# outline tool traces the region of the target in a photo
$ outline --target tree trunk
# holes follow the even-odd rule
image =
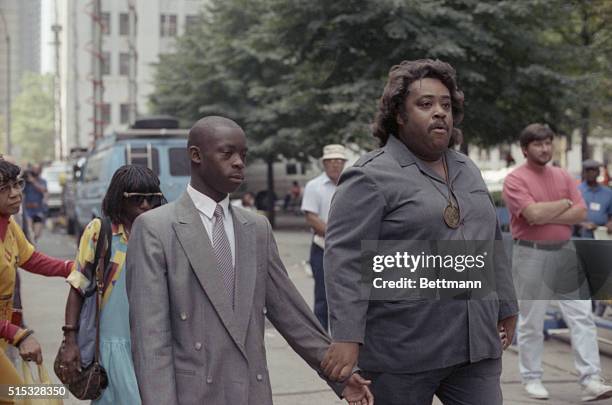
[[[271,158],[266,159],[267,167],[267,215],[272,228],[275,228],[275,206],[276,202],[274,196],[274,175],[273,168],[274,160],[275,159]]]
[[[582,158],[583,161],[590,158],[590,152],[588,142],[589,129],[589,125],[590,111],[588,106],[583,106],[581,112],[581,117],[580,128],[581,136]]]

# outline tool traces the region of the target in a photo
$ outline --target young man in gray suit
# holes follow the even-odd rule
[[[271,228],[265,217],[230,205],[229,196],[243,181],[247,150],[245,133],[234,121],[220,117],[205,117],[197,122],[190,131],[188,145],[191,168],[191,179],[186,192],[176,201],[139,217],[133,226],[127,253],[127,280],[134,365],[143,404],[216,405],[262,405],[273,404],[264,344],[264,320],[266,316],[294,349],[316,371],[329,345],[330,340],[289,278],[280,258]],[[373,404],[366,382],[355,373],[347,382],[345,388],[331,383],[333,389],[354,404]]]
[[[424,299],[396,300],[369,300],[373,289],[362,269],[361,241],[493,241],[501,238],[495,210],[479,170],[469,158],[449,148],[454,125],[460,123],[463,113],[463,95],[457,88],[454,69],[446,63],[436,60],[405,61],[391,69],[374,124],[374,133],[383,147],[365,155],[341,176],[328,219],[324,262],[330,325],[334,342],[323,364],[325,373],[333,378],[348,375],[357,360],[365,376],[372,380],[372,389],[378,405],[430,405],[435,394],[446,404],[502,405],[500,382],[502,351],[512,340],[518,310],[510,274],[509,260],[502,249],[495,249],[495,278],[497,290],[489,299],[450,300]],[[496,247],[502,244],[490,242]]]

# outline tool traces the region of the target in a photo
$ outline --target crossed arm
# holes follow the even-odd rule
[[[579,191],[573,183],[572,179],[567,177],[566,181],[569,192],[569,198],[563,198],[555,201],[537,202],[531,194],[524,180],[511,174],[506,179],[504,183],[503,196],[507,206],[514,215],[520,215],[531,225],[557,224],[564,225],[573,225],[582,222],[586,217],[587,211]]]
[[[578,205],[573,205],[569,199],[556,200],[558,201],[531,203],[521,211],[521,215],[525,218],[530,225],[555,224],[573,225],[582,222],[586,217],[587,211],[585,207]]]

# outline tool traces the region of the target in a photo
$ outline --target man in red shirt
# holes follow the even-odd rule
[[[579,191],[571,176],[565,170],[546,164],[552,159],[553,133],[551,129],[541,124],[531,124],[520,133],[520,144],[527,162],[508,175],[504,183],[503,197],[511,214],[511,230],[515,243],[513,254],[513,271],[517,283],[520,313],[517,334],[519,349],[519,366],[525,388],[530,398],[547,399],[550,395],[541,382],[542,375],[543,325],[547,307],[550,299],[559,299],[559,305],[570,328],[575,357],[575,366],[579,373],[582,387],[582,400],[587,401],[612,397],[612,386],[606,385],[600,375],[601,371],[596,332],[591,309],[591,301],[583,298],[588,297],[588,287],[585,276],[580,272],[574,246],[570,239],[573,225],[582,222],[586,217],[586,207]]]

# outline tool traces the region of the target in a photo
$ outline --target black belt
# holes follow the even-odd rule
[[[543,250],[554,251],[559,250],[565,247],[567,243],[567,241],[562,242],[558,243],[547,243],[535,242],[524,240],[515,240],[516,244],[536,249]]]

